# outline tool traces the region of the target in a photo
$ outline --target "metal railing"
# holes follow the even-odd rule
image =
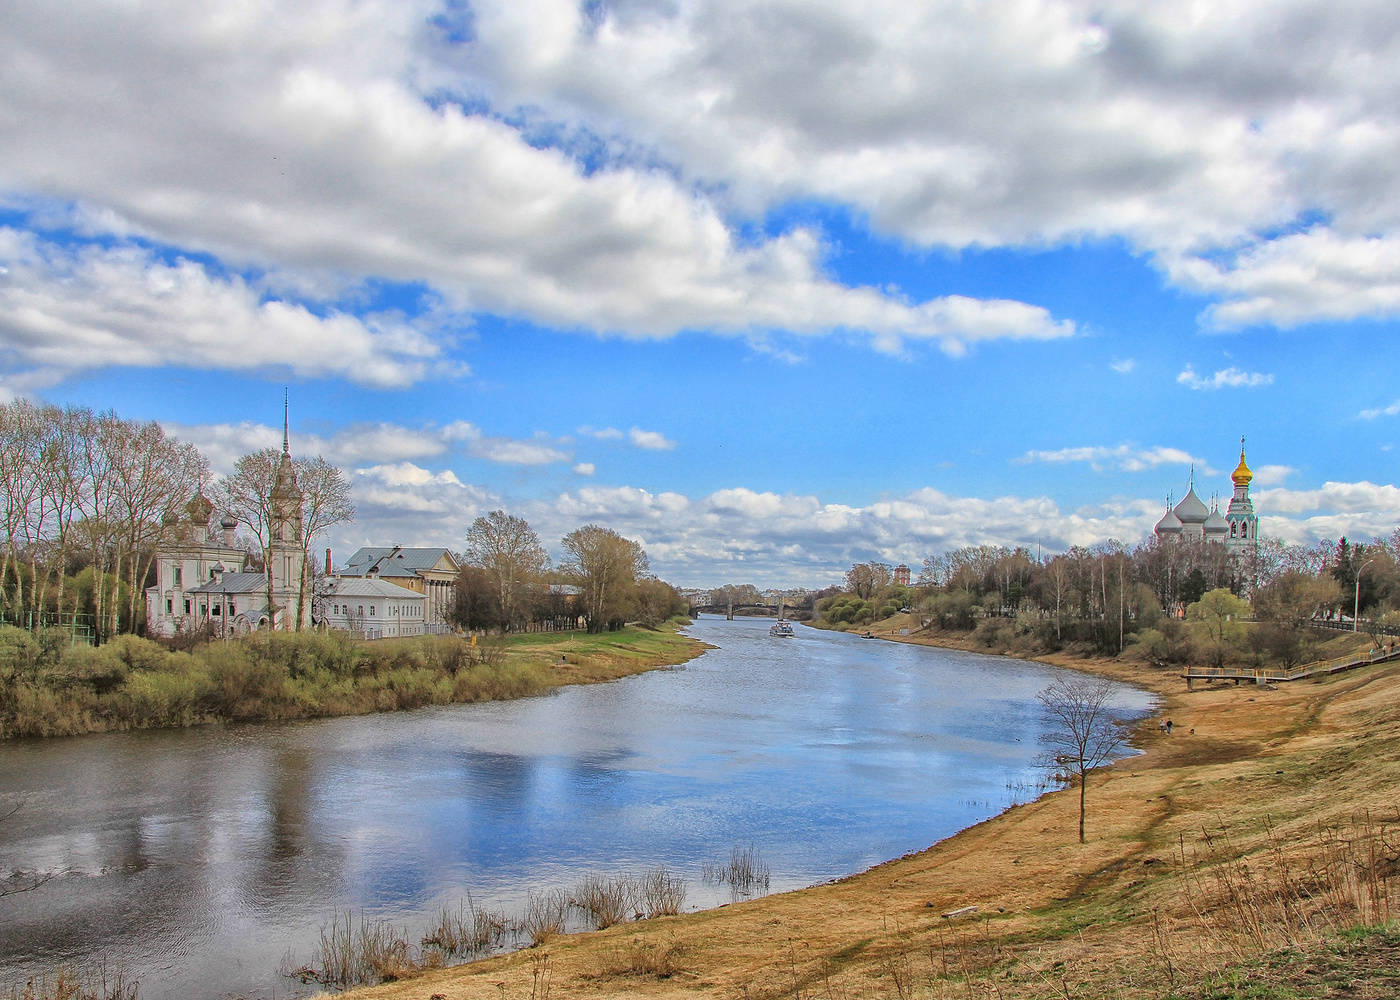
[[[1196,680],[1252,680],[1260,684],[1274,682],[1286,682],[1323,674],[1331,674],[1400,658],[1400,649],[1375,648],[1368,655],[1358,656],[1354,654],[1318,661],[1313,661],[1290,668],[1189,667],[1182,676],[1190,682]]]

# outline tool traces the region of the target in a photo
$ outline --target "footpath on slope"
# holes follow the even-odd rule
[[[1131,681],[1156,692],[1175,732],[1159,733],[1156,718],[1143,721],[1134,736],[1141,755],[1094,773],[1089,783],[1088,844],[1076,843],[1077,795],[1051,792],[918,852],[837,882],[706,911],[556,938],[542,946],[352,993],[359,1000],[581,997],[857,998],[876,997],[1136,997],[1207,996],[1208,974],[1249,961],[1278,942],[1314,941],[1320,932],[1376,917],[1389,903],[1388,890],[1328,884],[1324,867],[1343,882],[1362,862],[1338,852],[1371,845],[1373,876],[1378,827],[1400,824],[1393,793],[1400,776],[1400,666],[1384,665],[1280,688],[1220,685],[1189,693],[1176,675],[1133,669],[1114,662],[1080,660],[1062,664]],[[1382,852],[1393,849],[1381,829]]]

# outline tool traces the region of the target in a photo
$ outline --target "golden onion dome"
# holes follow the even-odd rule
[[[1236,487],[1242,487],[1247,486],[1253,480],[1253,474],[1247,465],[1245,459],[1244,451],[1242,446],[1239,464],[1232,474],[1231,478]]]

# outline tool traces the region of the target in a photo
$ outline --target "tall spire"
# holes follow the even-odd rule
[[[284,431],[283,454],[289,456],[289,438],[288,431],[289,423],[288,419],[289,415],[289,391],[287,387],[284,387]]]
[[[1232,481],[1238,490],[1247,488],[1253,477],[1253,473],[1246,464],[1245,455],[1245,438],[1241,435],[1241,447],[1240,460],[1236,470],[1231,474]]]

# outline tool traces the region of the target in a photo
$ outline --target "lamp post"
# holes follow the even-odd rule
[[[1357,570],[1356,574],[1354,599],[1353,632],[1358,632],[1359,620],[1359,582],[1362,571],[1374,561],[1374,558],[1366,560]]]

